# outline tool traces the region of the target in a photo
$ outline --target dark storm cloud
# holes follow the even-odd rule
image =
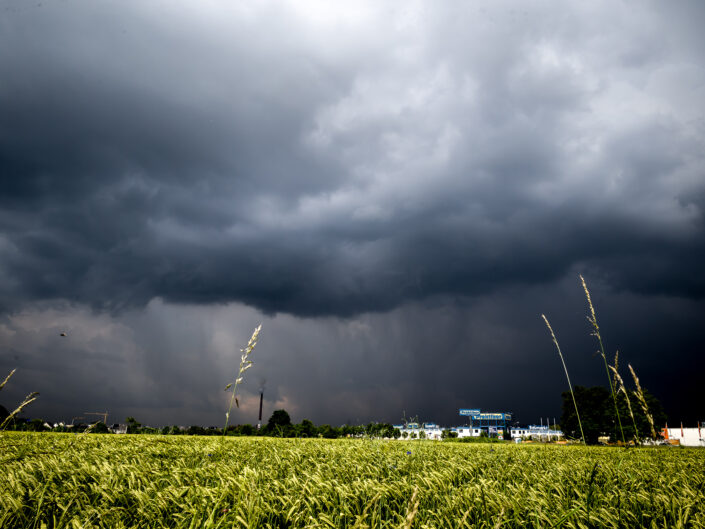
[[[556,280],[575,264],[597,267],[620,288],[701,297],[705,284],[695,271],[703,256],[703,131],[689,126],[684,116],[702,118],[702,103],[684,112],[668,91],[686,69],[694,91],[703,78],[702,62],[678,35],[675,22],[660,30],[667,51],[633,48],[661,19],[647,10],[639,17],[648,29],[630,28],[634,35],[621,35],[605,14],[566,9],[557,28],[553,9],[528,12],[508,5],[451,11],[392,12],[380,7],[347,24],[324,49],[329,30],[290,7],[249,12],[120,6],[67,3],[33,9],[16,4],[3,21],[2,171],[4,296],[12,300],[65,298],[101,306],[143,305],[156,296],[179,302],[243,301],[266,311],[316,315],[391,309],[402,302],[447,293],[474,295],[508,283],[543,283]],[[665,70],[659,90],[639,84]],[[371,32],[369,41],[355,50],[362,27]],[[595,19],[607,24],[597,39],[592,33]],[[599,56],[609,46],[624,58]]]
[[[37,6],[6,0],[0,19],[0,323],[2,370],[20,366],[13,392],[29,386],[49,395],[36,409],[59,418],[85,401],[157,422],[218,422],[232,354],[248,337],[239,333],[266,317],[259,363],[267,380],[268,404],[317,421],[398,420],[400,410],[450,423],[459,406],[511,409],[528,422],[544,412],[555,415],[563,376],[537,314],[545,311],[573,357],[576,383],[601,384],[584,323],[584,301],[575,277],[582,271],[594,287],[599,310],[611,332],[610,355],[617,346],[673,414],[696,417],[694,375],[701,370],[705,242],[704,13],[700,4],[622,6],[611,3],[526,5],[514,2],[363,4],[334,9],[326,2],[174,5],[67,1]],[[257,408],[254,378],[242,401],[248,413]],[[55,343],[55,336],[69,326],[71,340]]]
[[[145,308],[110,316],[71,305],[41,306],[6,317],[0,324],[0,338],[7,353],[0,356],[0,370],[19,368],[10,385],[3,389],[3,405],[18,402],[29,389],[41,389],[41,398],[32,406],[31,415],[65,421],[86,411],[109,410],[115,422],[132,415],[149,424],[222,424],[228,396],[221,390],[233,378],[239,361],[238,350],[248,339],[248,331],[260,322],[264,325],[260,340],[251,357],[255,364],[245,379],[234,421],[254,423],[257,419],[259,382],[266,377],[264,420],[276,409],[285,408],[297,423],[306,417],[318,423],[365,423],[371,420],[399,422],[403,414],[450,425],[461,422],[456,409],[464,407],[511,411],[520,423],[538,422],[540,417],[560,418],[560,393],[567,388],[561,364],[539,313],[546,312],[559,338],[574,385],[605,385],[603,366],[585,318],[587,306],[577,279],[572,277],[550,286],[509,288],[460,303],[440,298],[429,304],[409,304],[385,313],[364,314],[351,318],[297,318],[287,315],[263,316],[245,305],[171,305],[155,300]],[[619,348],[621,365],[633,364],[643,384],[665,404],[672,422],[700,420],[699,376],[705,366],[697,348],[703,337],[699,326],[704,303],[681,299],[612,293],[598,282],[592,290],[609,358]],[[67,331],[67,338],[58,338],[59,331]]]

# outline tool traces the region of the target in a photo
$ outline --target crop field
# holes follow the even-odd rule
[[[420,441],[329,440],[163,436],[36,434],[6,432],[0,435],[0,528],[82,527],[333,527],[705,527],[705,450],[664,448],[598,448],[575,446],[472,444]]]

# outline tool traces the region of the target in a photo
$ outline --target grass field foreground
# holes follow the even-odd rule
[[[0,480],[0,527],[16,528],[69,527],[193,527],[404,527],[410,514],[413,527],[705,527],[705,450],[664,448],[608,448],[575,446],[471,444],[412,441],[332,440],[47,434],[0,433],[0,462],[4,479]]]

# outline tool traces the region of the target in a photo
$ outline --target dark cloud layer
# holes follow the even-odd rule
[[[371,3],[335,11],[325,3],[280,3],[185,5],[66,2],[32,5],[6,0],[0,22],[0,307],[8,319],[5,341],[41,363],[40,345],[11,318],[43,318],[57,303],[86,324],[100,317],[100,328],[122,326],[134,335],[125,342],[105,341],[106,362],[121,362],[125,377],[141,387],[152,383],[177,410],[199,407],[149,377],[149,365],[161,365],[173,353],[174,379],[182,381],[192,361],[137,324],[141,313],[178,311],[181,303],[201,334],[209,310],[262,311],[274,326],[284,319],[291,330],[278,346],[314,332],[315,365],[329,366],[341,388],[317,387],[339,398],[341,412],[369,420],[381,398],[390,402],[381,414],[411,403],[438,414],[437,400],[462,404],[456,390],[473,361],[447,359],[448,350],[466,347],[492,353],[496,365],[485,366],[500,385],[507,367],[523,360],[510,351],[527,342],[535,355],[542,346],[538,299],[549,299],[556,312],[581,271],[619,308],[612,322],[629,327],[623,340],[642,351],[644,368],[674,412],[684,405],[690,418],[697,412],[687,385],[704,341],[698,322],[703,316],[705,244],[705,101],[702,97],[705,10],[696,2],[666,8],[654,2],[635,9],[606,3],[526,6],[512,1],[448,5]],[[439,343],[440,365],[424,357],[422,327],[436,328],[447,310],[454,320]],[[289,405],[334,420],[316,397],[281,386]],[[335,352],[335,334],[361,321],[371,324],[375,338],[365,347],[349,336]],[[354,364],[383,347],[401,356],[377,359],[374,376]],[[418,385],[448,386],[429,400],[413,401]],[[528,361],[522,373],[540,373],[547,363]],[[668,321],[664,344],[650,335]],[[207,379],[213,378],[218,361],[209,355]],[[71,362],[99,346],[83,344]],[[394,340],[382,337],[388,327],[402,329]],[[528,413],[550,398],[539,392]],[[90,377],[74,366],[88,393]],[[139,408],[146,396],[119,405]],[[561,383],[544,383],[554,397]],[[130,353],[143,364],[125,363]],[[506,405],[500,396],[486,405]],[[491,306],[490,317],[478,306]]]

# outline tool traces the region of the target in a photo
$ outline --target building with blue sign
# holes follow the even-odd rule
[[[468,409],[464,408],[459,410],[459,415],[467,417],[469,423],[467,428],[462,428],[455,429],[460,437],[469,436],[479,436],[485,434],[491,437],[502,436],[508,428],[512,418],[511,413],[499,412],[484,413],[479,409]]]

